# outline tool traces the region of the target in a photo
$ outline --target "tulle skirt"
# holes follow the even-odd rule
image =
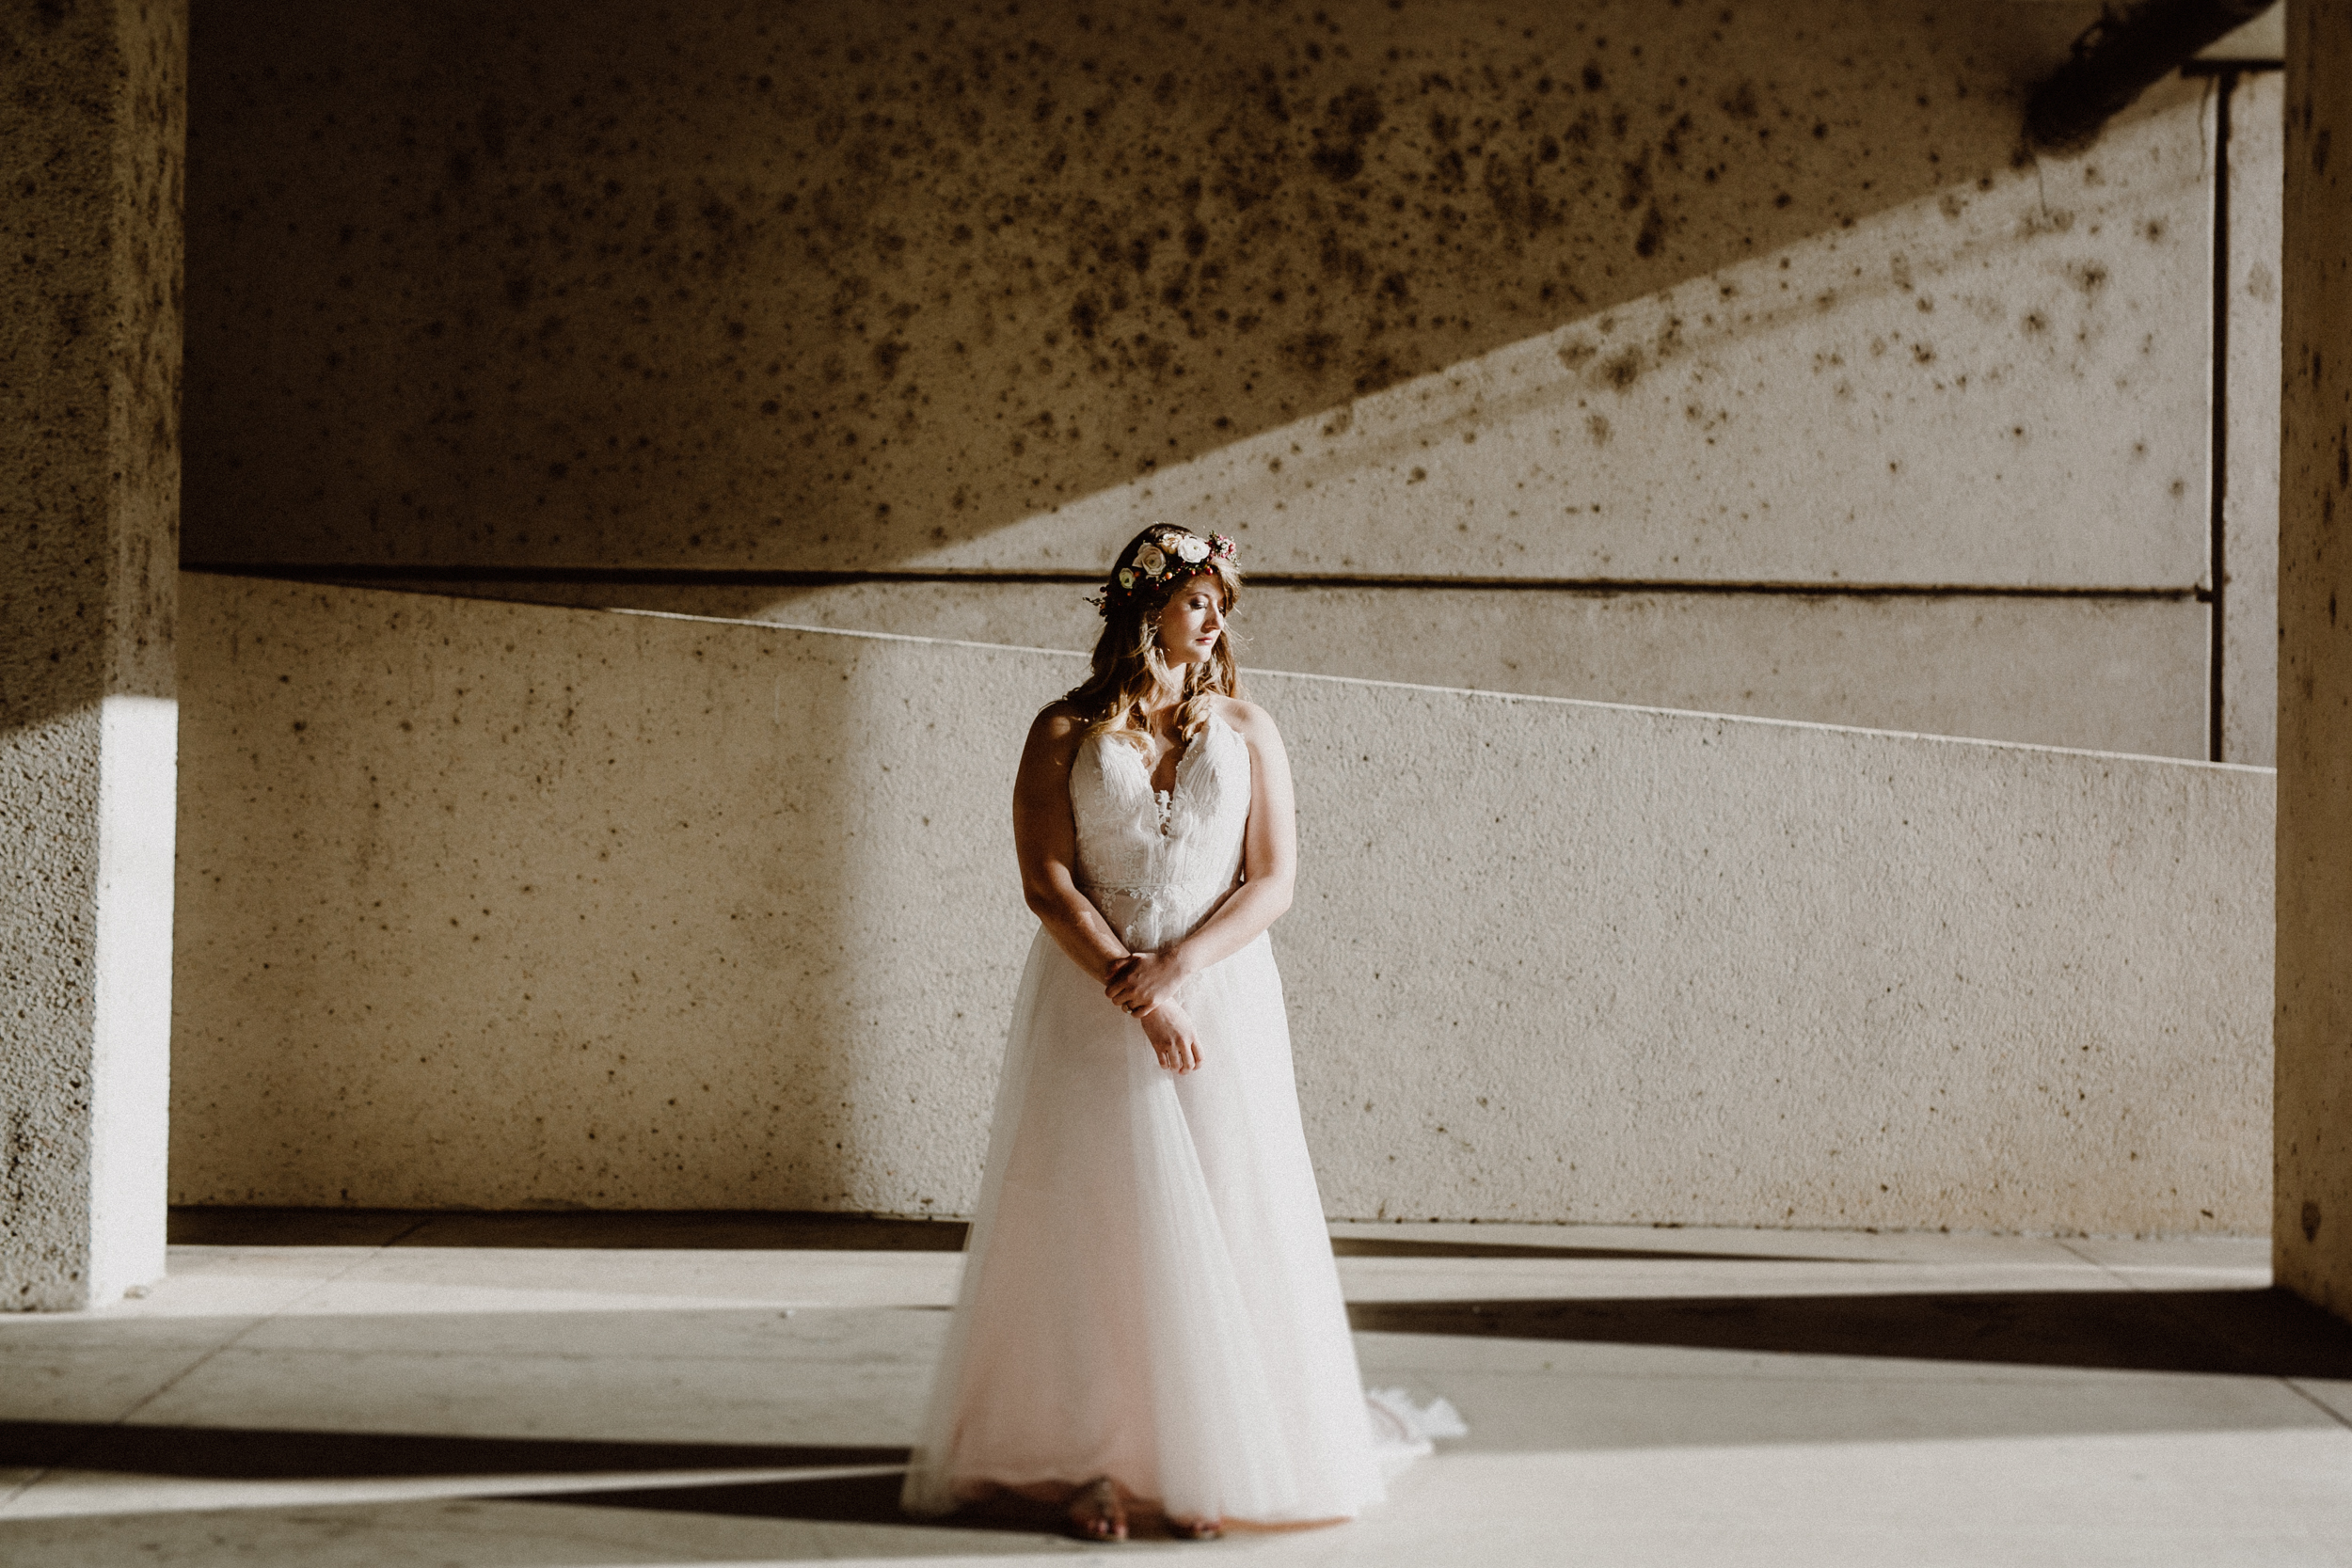
[[[1202,1042],[1203,1066],[1181,1078],[1158,1067],[1141,1030],[1041,929],[1030,952],[1018,994],[980,1199],[946,1348],[903,1495],[908,1509],[937,1513],[996,1488],[1082,1482],[1103,1474],[1172,1515],[1282,1524],[1349,1517],[1382,1496],[1381,1472],[1298,1108],[1279,977],[1265,936],[1188,982],[1180,995]],[[1122,927],[1152,911],[1104,910]]]

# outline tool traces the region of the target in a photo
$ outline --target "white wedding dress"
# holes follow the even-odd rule
[[[1183,1077],[1159,1067],[1140,1027],[1041,929],[1022,977],[962,1285],[902,1500],[911,1511],[939,1513],[991,1489],[1112,1477],[1130,1497],[1158,1502],[1171,1515],[1280,1524],[1349,1517],[1383,1495],[1383,1471],[1449,1430],[1450,1406],[1435,1417],[1386,1393],[1368,1411],[1299,1116],[1280,980],[1265,935],[1185,983],[1177,993],[1201,1040],[1202,1066]],[[1237,883],[1251,791],[1248,746],[1221,718],[1212,718],[1182,755],[1170,791],[1154,793],[1138,750],[1089,736],[1075,753],[1071,784],[1081,885],[1133,951],[1158,948],[1190,932]]]

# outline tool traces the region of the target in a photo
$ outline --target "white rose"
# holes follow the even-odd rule
[[[1118,576],[1120,586],[1123,589],[1132,590],[1135,580],[1135,572],[1131,569],[1122,569]]]
[[[1177,554],[1185,563],[1199,563],[1207,558],[1210,552],[1210,545],[1197,536],[1187,535],[1180,538],[1175,546]]]
[[[1159,548],[1152,545],[1147,544],[1138,550],[1135,559],[1136,567],[1148,577],[1156,577],[1162,574],[1167,564],[1165,557]]]

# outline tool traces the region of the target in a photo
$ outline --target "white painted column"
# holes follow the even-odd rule
[[[0,97],[0,1309],[62,1309],[102,1305],[163,1274],[176,715],[172,650],[177,569],[185,0],[114,0],[91,6],[10,8],[0,28],[8,91]]]
[[[2285,107],[2280,498],[2274,1264],[2279,1282],[2341,1315],[2352,1316],[2352,0],[2290,0]]]

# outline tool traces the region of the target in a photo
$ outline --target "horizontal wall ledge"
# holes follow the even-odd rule
[[[369,586],[405,586],[462,595],[475,585],[745,588],[855,586],[868,584],[1097,584],[1103,572],[1025,570],[856,571],[795,571],[739,568],[345,563],[214,561],[183,563],[184,570],[208,574]],[[2212,590],[2202,582],[2169,586],[2047,586],[1950,582],[1740,581],[1660,578],[1463,577],[1251,572],[1247,578],[1254,586],[1482,589],[1532,592],[1737,594],[1938,597],[1953,595],[2181,601],[2208,601]]]
[[[1235,624],[1248,666],[2173,757],[2206,755],[2211,612],[2188,597],[1928,594],[1886,595],[1313,581],[1251,577]],[[1027,646],[1090,649],[1101,624],[1088,601],[1091,578],[874,576],[813,581],[421,580],[401,587],[519,601],[631,608]]]

